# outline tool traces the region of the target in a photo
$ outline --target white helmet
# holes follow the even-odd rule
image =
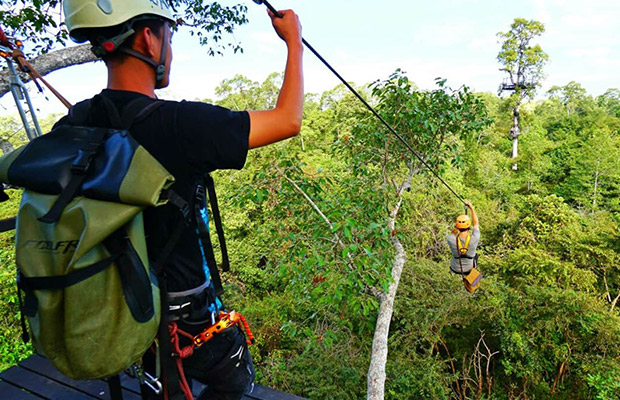
[[[63,0],[63,10],[65,17],[65,23],[72,39],[80,44],[88,39],[81,33],[81,29],[104,28],[119,25],[139,16],[146,15],[151,15],[160,17],[174,23],[173,15],[168,0]]]
[[[123,26],[114,37],[99,37],[93,45],[92,50],[99,58],[118,50],[133,57],[138,58],[152,66],[156,72],[156,88],[161,87],[165,74],[166,53],[165,46],[169,39],[169,31],[165,28],[162,42],[161,57],[159,63],[130,48],[121,47],[122,43],[134,34],[133,23],[138,20],[144,19],[159,18],[169,22],[174,23],[173,15],[168,0],[63,0],[63,11],[65,15],[65,23],[72,39],[80,44],[88,39],[93,29],[102,29],[117,26]]]

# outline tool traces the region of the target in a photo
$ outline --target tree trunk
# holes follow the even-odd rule
[[[518,137],[514,137],[513,139],[512,146],[512,153],[511,158],[516,159],[518,156]],[[514,170],[517,170],[517,166],[516,161],[512,166],[513,171]]]
[[[510,131],[510,136],[513,140],[512,147],[512,153],[511,158],[516,159],[518,156],[518,138],[521,134],[520,127],[520,101],[515,106],[513,110],[513,125]],[[512,166],[512,170],[517,170],[517,166],[516,161]]]
[[[384,400],[386,373],[386,366],[388,351],[388,345],[389,331],[395,298],[401,276],[407,257],[405,250],[395,231],[395,224],[402,202],[402,194],[406,189],[411,187],[412,178],[415,172],[410,165],[410,171],[407,181],[398,189],[397,204],[391,211],[388,220],[388,229],[392,232],[391,241],[396,253],[393,263],[391,275],[392,281],[389,285],[388,292],[386,293],[381,292],[378,297],[379,301],[379,310],[373,340],[370,363],[368,372],[367,385],[367,400]]]
[[[610,312],[613,312],[619,299],[620,299],[620,293],[619,291],[618,296],[615,297],[611,303]]]
[[[594,212],[596,208],[597,203],[597,199],[599,179],[599,163],[597,163],[597,169],[595,173],[594,187],[593,190],[592,210],[592,212]]]
[[[367,400],[383,400],[386,376],[386,366],[388,351],[388,343],[389,331],[395,298],[403,268],[406,261],[407,257],[401,242],[395,235],[392,240],[396,253],[392,269],[392,277],[393,281],[390,283],[388,293],[381,293],[379,300],[379,311],[373,341],[371,357],[368,374],[368,381]],[[394,225],[392,220],[390,225]]]
[[[71,66],[91,62],[97,59],[91,51],[89,44],[79,45],[54,51],[37,57],[30,61],[30,64],[43,76],[60,69]],[[4,70],[0,72],[0,98],[10,91],[9,74],[8,70]],[[29,81],[30,77],[26,74],[20,73],[21,79],[25,82]]]

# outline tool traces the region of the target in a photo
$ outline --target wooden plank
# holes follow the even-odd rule
[[[40,400],[41,398],[30,393],[22,390],[21,389],[6,382],[0,380],[0,399],[8,399],[31,400]]]
[[[8,370],[4,371],[0,376],[4,380],[13,384],[45,399],[58,400],[76,400],[93,399],[93,397],[58,382],[37,374],[25,369],[17,367],[13,367]]]
[[[46,359],[38,355],[34,355],[23,361],[18,365],[32,372],[62,383],[75,389],[83,392],[95,398],[109,400],[110,398],[109,388],[107,382],[102,380],[74,380],[67,377],[61,373]],[[123,398],[127,400],[140,400],[139,389],[138,385],[138,394],[134,391],[123,388]]]
[[[120,377],[121,379],[121,385],[124,391],[129,391],[136,394],[140,395],[140,386],[139,382],[137,378],[134,378],[124,373],[122,373]]]
[[[23,361],[19,365],[0,373],[0,399],[60,399],[65,400],[96,399],[110,400],[108,383],[102,380],[76,381],[68,378],[60,373],[49,361],[42,357],[35,355]],[[301,397],[259,385],[255,385],[253,392],[244,396],[241,400],[308,400]],[[141,400],[138,380],[121,373],[121,384],[123,388],[123,400]],[[199,382],[194,380],[192,387],[192,391],[195,396],[199,394],[205,386]]]
[[[34,355],[18,364],[23,368],[35,373],[59,382],[85,393],[95,398],[109,400],[110,396],[108,384],[102,380],[83,380],[77,381],[69,378],[61,373],[46,359],[38,355]],[[139,400],[140,396],[135,394],[133,391],[123,390],[124,399],[133,400]]]

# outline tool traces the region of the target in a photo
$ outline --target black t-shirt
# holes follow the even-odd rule
[[[235,112],[221,107],[199,102],[175,101],[166,101],[146,118],[134,124],[130,131],[133,137],[176,178],[172,189],[191,204],[196,185],[202,183],[205,173],[218,169],[240,169],[244,166],[249,146],[249,116],[247,112]],[[185,291],[199,286],[205,283],[203,258],[196,229],[190,226],[185,229],[165,264],[167,288],[171,292]],[[147,209],[144,213],[145,229],[150,257],[156,258],[158,251],[162,249],[170,235],[178,223],[180,216],[179,210],[171,204]],[[113,101],[119,110],[131,101],[145,95],[134,92],[104,89],[101,94]],[[110,126],[107,114],[102,107],[91,111],[88,125],[106,127]],[[65,117],[56,124],[66,124],[69,120]]]

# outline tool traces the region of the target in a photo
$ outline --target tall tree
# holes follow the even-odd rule
[[[502,47],[497,57],[498,62],[503,66],[500,70],[505,72],[509,76],[500,87],[500,91],[513,91],[512,97],[514,102],[513,109],[513,123],[509,133],[513,141],[512,154],[513,159],[518,158],[518,137],[522,134],[520,123],[520,106],[527,97],[532,98],[544,77],[543,68],[548,59],[547,55],[538,44],[530,44],[534,38],[541,35],[545,30],[544,24],[539,21],[516,18],[507,32],[500,32],[496,35],[502,42]],[[513,171],[517,169],[516,159],[512,165]]]
[[[605,109],[609,114],[620,118],[620,90],[616,88],[611,88],[606,91],[603,95],[597,97],[597,101],[599,105]]]
[[[376,293],[379,305],[367,381],[367,399],[372,400],[384,400],[389,331],[395,299],[403,269],[409,257],[398,232],[404,208],[407,204],[407,193],[411,189],[413,180],[428,172],[420,159],[405,150],[400,142],[390,135],[377,133],[385,130],[373,119],[370,123],[360,127],[349,144],[353,173],[367,190],[381,194],[381,203],[385,209],[384,221],[390,233],[391,257],[387,290]],[[445,80],[437,80],[438,88],[431,91],[418,91],[401,71],[396,71],[388,80],[374,83],[373,94],[380,102],[378,108],[382,115],[417,152],[420,158],[433,169],[439,168],[450,154],[455,155],[458,138],[464,138],[476,133],[489,122],[483,103],[465,87],[454,90],[448,87]]]
[[[282,144],[280,148],[263,149],[251,155],[256,173],[250,188],[240,189],[241,197],[250,198],[263,210],[252,219],[270,236],[265,238],[277,254],[269,255],[285,271],[286,287],[298,304],[296,314],[309,307],[313,312],[303,319],[320,321],[319,326],[331,326],[334,331],[345,330],[361,333],[365,343],[372,336],[372,352],[367,377],[367,399],[378,400],[390,395],[385,393],[388,342],[393,309],[401,275],[407,263],[421,262],[424,252],[408,253],[407,244],[413,240],[406,233],[406,216],[413,208],[411,193],[430,175],[418,159],[366,111],[362,111],[358,101],[339,87],[322,95],[320,106],[309,119],[309,129],[321,131],[320,137],[332,137],[334,152],[332,156],[313,149],[321,141],[309,140],[305,151],[300,152],[294,141]],[[419,91],[400,70],[373,85],[371,102],[378,103],[377,109],[383,116],[434,170],[442,170],[445,160],[455,156],[461,139],[478,136],[478,131],[488,123],[483,102],[465,87],[454,90],[438,79],[438,87],[431,91]],[[257,84],[238,76],[221,87],[228,96],[221,103],[240,102]],[[322,327],[316,338],[328,346],[331,337]],[[297,330],[293,315],[284,328]]]
[[[549,89],[547,93],[551,99],[557,99],[561,102],[565,109],[567,118],[568,117],[579,109],[579,103],[586,99],[587,95],[586,91],[579,83],[572,81],[566,85],[561,87],[559,86],[554,86]]]
[[[0,26],[7,35],[18,37],[28,44],[28,57],[37,56],[32,60],[32,64],[42,76],[65,67],[96,61],[96,57],[90,51],[90,45],[73,46],[67,47],[68,35],[63,19],[60,0],[23,0],[18,2],[11,0],[0,0]],[[174,9],[179,26],[188,26],[191,32],[207,50],[210,55],[222,54],[227,47],[235,52],[243,50],[239,43],[224,41],[225,34],[231,34],[237,26],[248,22],[246,16],[247,6],[240,4],[229,6],[224,6],[217,2],[205,2],[201,0],[169,0]],[[7,71],[0,71],[0,98],[9,91],[9,80]],[[25,74],[22,78],[26,82],[30,78]]]

